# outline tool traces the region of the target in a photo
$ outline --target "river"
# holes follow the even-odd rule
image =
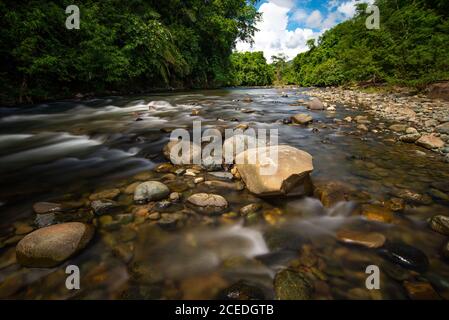
[[[448,164],[441,161],[440,156],[417,146],[395,142],[393,133],[386,130],[376,133],[357,130],[355,124],[334,120],[363,113],[337,104],[335,112],[307,110],[297,99],[307,99],[303,88],[285,90],[288,96],[283,97],[278,89],[237,89],[197,91],[125,97],[109,97],[78,101],[64,101],[17,108],[0,108],[0,297],[24,299],[197,299],[210,299],[224,296],[231,285],[240,285],[256,297],[274,298],[273,278],[278,271],[288,266],[310,274],[315,284],[313,299],[407,299],[403,281],[424,281],[430,284],[441,297],[449,298],[449,265],[441,255],[441,248],[447,239],[429,228],[425,219],[437,214],[449,215],[449,201],[438,195],[447,194],[449,177]],[[245,122],[253,128],[278,129],[279,144],[287,144],[308,152],[313,156],[314,171],[311,176],[314,183],[338,181],[352,190],[352,200],[324,207],[316,197],[259,199],[245,190],[211,187],[203,183],[193,184],[190,176],[172,176],[151,171],[159,164],[167,161],[161,151],[174,128],[190,128],[193,120],[200,120],[203,128],[232,127]],[[182,193],[183,198],[195,192],[212,192],[224,196],[229,203],[229,212],[236,212],[246,204],[257,203],[262,205],[261,213],[247,218],[189,216],[181,226],[167,230],[152,220],[103,224],[93,216],[87,203],[90,195],[98,190],[117,188],[122,191],[116,200],[121,204],[121,214],[135,213],[138,208],[124,189],[149,171],[152,179],[166,181],[170,189]],[[83,250],[58,268],[22,268],[14,259],[15,244],[28,232],[40,225],[69,221],[94,222],[97,226],[96,238]],[[337,242],[335,233],[342,228],[382,233],[390,244],[406,244],[424,252],[429,261],[428,271],[420,272],[407,270],[388,260],[377,250]],[[406,201],[404,207],[393,213],[394,221],[389,223],[369,220],[356,213],[359,203],[384,204],[393,198]],[[70,210],[37,219],[32,206],[41,200],[65,204]],[[65,268],[68,263],[79,266],[81,274],[81,290],[67,290]],[[366,290],[367,265],[378,265],[381,271],[381,286],[379,290]],[[315,121],[309,126],[286,125],[281,121],[299,112],[311,114]],[[155,210],[164,213],[181,212],[185,208],[182,202]],[[412,201],[404,195],[419,195],[419,201]],[[242,102],[244,97],[252,97],[252,103]],[[192,109],[199,110],[198,115],[192,115]],[[383,121],[370,118],[374,124]]]

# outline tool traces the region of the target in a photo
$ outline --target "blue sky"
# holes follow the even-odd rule
[[[260,30],[255,35],[254,39],[255,43],[252,47],[247,43],[238,42],[236,47],[237,51],[263,51],[265,58],[270,61],[272,55],[284,53],[290,60],[299,53],[307,50],[306,43],[308,39],[319,37],[322,33],[339,23],[352,17],[355,13],[355,4],[363,2],[373,2],[373,0],[262,0],[257,5],[258,11],[262,13],[262,21],[258,23],[256,27]]]

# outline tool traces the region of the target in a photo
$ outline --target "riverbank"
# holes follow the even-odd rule
[[[427,149],[440,153],[449,163],[449,101],[431,98],[423,94],[411,94],[407,91],[397,92],[380,91],[376,92],[364,92],[359,89],[347,89],[340,87],[314,88],[304,93],[320,99],[324,102],[324,107],[328,109],[331,104],[337,104],[344,108],[358,110],[374,117],[377,123],[373,123],[363,116],[345,118],[344,121],[350,122],[354,121],[358,123],[361,130],[379,133],[390,130],[394,134],[397,140],[406,143],[415,143]]]

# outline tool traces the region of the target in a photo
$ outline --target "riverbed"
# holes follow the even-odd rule
[[[291,284],[287,281],[273,281],[280,271],[287,269],[307,277],[307,297],[311,299],[413,299],[413,284],[419,284],[432,297],[449,299],[449,265],[442,252],[448,237],[430,229],[426,219],[436,215],[449,215],[449,166],[439,154],[416,145],[399,142],[394,132],[384,129],[393,123],[366,114],[374,131],[366,131],[343,119],[366,113],[335,102],[335,111],[309,111],[304,103],[309,97],[305,88],[280,89],[231,89],[185,92],[58,102],[17,108],[0,108],[0,297],[22,299],[154,299],[277,298],[279,285],[287,298]],[[258,197],[250,193],[238,179],[223,179],[201,170],[193,176],[177,173],[161,152],[174,128],[192,128],[192,121],[201,121],[202,128],[232,128],[244,123],[251,128],[278,129],[278,141],[312,154],[314,168],[311,178],[315,188],[326,191],[303,197]],[[15,259],[15,245],[27,234],[40,227],[76,220],[94,225],[97,232],[88,246],[59,266],[52,268],[29,268],[20,266]],[[176,201],[161,201],[144,205],[133,203],[132,186],[148,180],[161,181],[181,197]],[[222,215],[212,216],[199,214],[184,204],[187,197],[200,191],[222,195],[230,205]],[[335,234],[344,229],[381,233],[386,239],[386,245],[376,249],[342,243]],[[93,213],[90,203],[100,191],[119,190],[111,196],[120,205],[117,211],[99,216]],[[68,290],[65,285],[67,265],[76,265],[80,269],[81,285],[79,290]],[[380,290],[368,290],[365,285],[368,265],[380,266]],[[61,204],[61,210],[41,215],[33,212],[33,204],[44,201]],[[409,247],[410,266],[394,262],[388,255]],[[304,113],[313,116],[313,122],[303,126],[283,121],[298,113]],[[425,269],[415,266],[415,249],[426,256],[428,264]],[[248,204],[257,204],[257,210],[245,216],[239,210]],[[363,213],[366,206],[376,207],[376,218]],[[197,177],[203,177],[205,182],[193,183]]]

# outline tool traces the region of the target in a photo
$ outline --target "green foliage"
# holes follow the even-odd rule
[[[0,49],[2,83],[0,100],[12,102],[27,102],[69,95],[79,91],[97,93],[114,90],[123,91],[172,86],[205,87],[223,84],[227,79],[226,75],[229,59],[237,39],[250,40],[255,31],[254,25],[260,17],[254,6],[255,1],[237,0],[130,0],[126,1],[114,0],[85,0],[76,2],[80,9],[80,30],[66,30],[65,25],[66,17],[65,8],[74,2],[66,0],[36,1],[0,1],[1,22]]]
[[[241,86],[263,86],[272,84],[273,80],[273,68],[267,64],[265,57],[263,56],[263,52],[243,52],[245,53],[234,52],[230,58],[231,63],[230,70],[230,77],[228,85]]]
[[[418,86],[437,80],[449,79],[449,23],[447,19],[447,1],[433,1],[417,0],[413,1],[399,0],[379,0],[375,2],[380,8],[381,21],[380,30],[369,30],[364,26],[367,16],[364,12],[366,7],[361,4],[355,17],[336,26],[322,35],[315,46],[313,42],[308,43],[310,50],[295,57],[292,66],[295,76],[295,83],[306,86],[314,85],[321,86],[338,85],[346,83],[365,81]]]

